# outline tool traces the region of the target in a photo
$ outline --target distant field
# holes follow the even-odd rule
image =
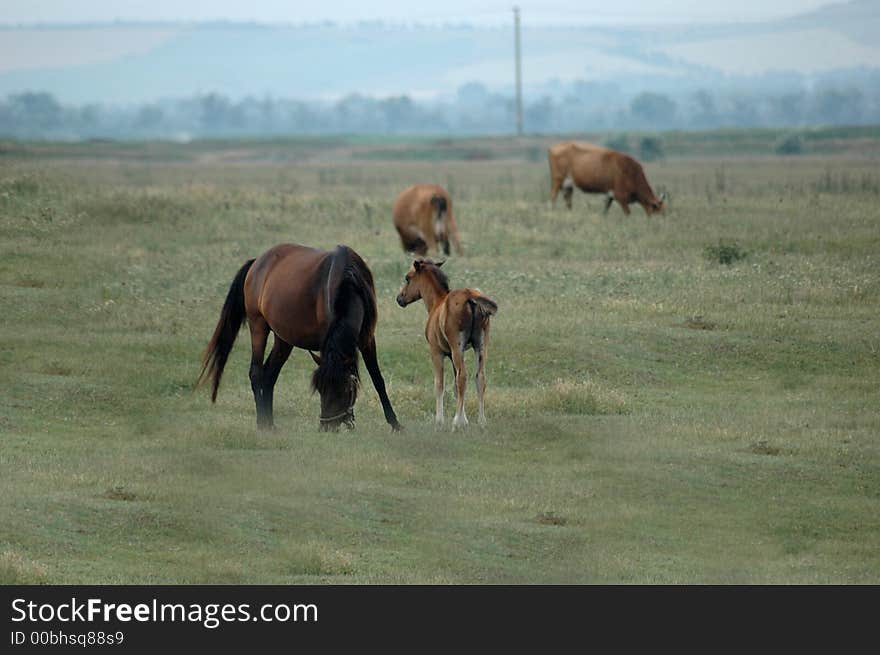
[[[639,157],[641,140],[649,137],[659,143],[661,154],[671,158],[715,158],[720,159],[773,156],[787,139],[794,138],[800,147],[799,155],[857,159],[880,157],[880,126],[788,129],[739,129],[650,133],[630,132],[608,132],[558,136],[490,137],[478,138],[398,137],[353,135],[274,138],[270,139],[198,141],[187,143],[163,142],[120,142],[109,140],[64,143],[0,141],[0,162],[88,159],[142,162],[218,164],[223,163],[280,163],[376,161],[495,161],[546,162],[546,148],[556,141],[573,138],[601,144],[613,143]]]
[[[671,194],[670,212],[648,220],[639,207],[627,219],[616,206],[603,218],[600,198],[576,194],[574,212],[549,208],[545,149],[551,138],[393,141],[342,138],[182,144],[1,144],[0,154],[0,578],[7,583],[880,583],[880,177],[877,128],[865,132],[804,132],[804,158],[771,156],[782,134],[661,134],[668,160],[646,165],[650,181]],[[192,386],[229,283],[243,261],[282,241],[355,247],[373,268],[379,297],[378,355],[404,433],[390,434],[366,375],[354,432],[319,433],[317,398],[308,393],[311,360],[296,350],[277,384],[275,433],[257,434],[247,371],[249,338],[242,330],[215,405]],[[437,181],[451,190],[467,254],[445,265],[454,285],[478,286],[498,301],[488,360],[487,430],[437,432],[432,428],[433,392],[421,305],[400,309],[393,301],[408,265],[389,220],[394,194],[415,181]],[[436,148],[483,149],[490,157],[413,157],[391,162],[387,150],[431,152]],[[467,412],[477,413],[471,380]]]

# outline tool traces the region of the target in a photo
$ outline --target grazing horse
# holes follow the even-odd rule
[[[454,369],[457,409],[453,422],[453,428],[465,427],[469,424],[465,412],[464,397],[466,378],[464,351],[473,346],[477,359],[476,382],[479,404],[479,424],[485,426],[484,396],[486,384],[485,369],[489,332],[489,320],[497,311],[498,307],[495,301],[476,290],[471,288],[450,290],[447,276],[439,269],[443,262],[435,263],[429,259],[414,261],[405,278],[405,283],[396,299],[401,308],[420,299],[424,300],[428,313],[425,336],[429,344],[434,371],[436,402],[435,423],[439,426],[443,425],[444,365],[444,356],[452,359]]]
[[[450,251],[450,240],[459,256],[462,252],[457,226],[452,210],[452,201],[448,193],[443,187],[433,184],[417,184],[409,187],[399,194],[394,203],[392,210],[393,223],[400,237],[404,251],[424,255],[435,249],[439,252],[441,247],[447,256]]]
[[[386,420],[396,431],[401,427],[389,400],[378,364],[374,334],[377,320],[376,298],[372,274],[363,259],[351,248],[340,244],[333,251],[322,251],[295,244],[281,244],[270,249],[256,259],[247,261],[234,277],[213,335],[204,353],[199,383],[212,379],[211,399],[215,402],[222,373],[242,323],[247,320],[251,336],[252,357],[249,374],[255,401],[258,428],[273,428],[273,390],[281,369],[295,347],[309,350],[318,367],[313,373],[311,387],[321,395],[321,429],[337,429],[342,423],[352,428],[359,379],[357,350],[361,353],[383,408]],[[264,356],[270,331],[274,333],[273,348],[264,363]],[[314,355],[313,350],[320,350],[320,356]]]

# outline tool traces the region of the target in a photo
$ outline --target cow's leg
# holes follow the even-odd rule
[[[603,215],[607,215],[612,204],[614,200],[614,196],[610,193],[608,193],[605,198],[604,202]]]
[[[460,256],[463,252],[458,232],[457,224],[452,213],[451,212],[447,212],[446,222],[447,232],[449,238],[456,253]]]
[[[437,252],[439,253],[439,246],[436,238],[432,231],[429,231],[425,236],[425,252],[426,256],[428,253]]]
[[[574,185],[568,181],[563,186],[563,196],[568,210],[572,210],[572,201],[574,189]]]
[[[562,178],[556,178],[552,180],[551,191],[550,193],[551,207],[555,208],[556,199],[557,199],[558,192],[562,183]]]
[[[614,198],[620,205],[625,215],[630,215],[629,202],[629,198],[628,194],[614,192]]]
[[[411,225],[398,229],[404,251],[414,253],[422,256],[426,255],[428,251],[426,242],[423,237],[421,231]]]

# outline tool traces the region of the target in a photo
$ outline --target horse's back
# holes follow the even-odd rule
[[[474,341],[481,341],[481,334],[488,329],[490,316],[497,312],[497,304],[477,289],[467,288],[450,290],[445,302],[445,311],[436,317],[444,322],[442,327],[445,339],[449,343],[455,343],[460,335],[465,335],[464,349],[470,347]]]
[[[256,259],[245,281],[245,307],[249,321],[264,319],[275,334],[292,345],[299,347],[317,349],[323,325],[326,319],[324,307],[321,302],[322,265],[331,253],[300,245],[287,243],[274,246]]]

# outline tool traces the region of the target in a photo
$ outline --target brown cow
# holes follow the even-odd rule
[[[397,196],[392,209],[392,216],[395,227],[400,236],[404,251],[411,252],[424,256],[433,248],[439,252],[442,245],[443,252],[448,255],[450,250],[449,245],[451,240],[457,254],[463,254],[457,227],[452,210],[452,201],[447,191],[439,185],[431,184],[416,184],[406,189]]]
[[[625,214],[629,215],[629,202],[639,202],[649,217],[654,211],[664,211],[665,193],[657,198],[647,181],[641,164],[633,158],[623,153],[589,143],[579,142],[563,142],[554,145],[547,150],[551,176],[551,202],[554,207],[558,192],[561,186],[567,208],[572,209],[572,197],[575,186],[587,193],[606,193],[604,211],[606,215],[614,199],[619,203]]]

